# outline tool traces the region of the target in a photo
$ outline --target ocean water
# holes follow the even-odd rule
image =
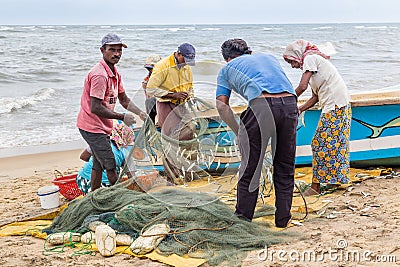
[[[109,25],[76,26],[0,25],[0,54],[2,61],[0,72],[0,157],[4,157],[32,153],[36,151],[85,147],[82,139],[75,125],[78,111],[83,82],[88,71],[101,59],[100,44],[101,38],[111,31],[121,36],[129,47],[123,51],[122,58],[117,66],[122,75],[123,82],[129,96],[139,107],[144,108],[144,95],[140,83],[147,73],[143,66],[146,56],[156,53],[165,58],[175,50],[180,43],[189,42],[195,45],[197,65],[193,68],[196,96],[214,100],[216,74],[224,63],[220,51],[220,45],[228,38],[244,38],[255,53],[265,52],[274,54],[278,58],[292,83],[296,86],[302,73],[282,60],[282,52],[287,44],[298,39],[307,39],[318,45],[325,52],[331,55],[331,59],[347,83],[350,92],[371,91],[400,84],[400,24],[369,24],[359,23],[355,24],[249,25]]]

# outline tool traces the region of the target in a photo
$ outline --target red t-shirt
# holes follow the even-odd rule
[[[115,67],[115,76],[114,74],[104,60],[103,58],[98,64],[94,66],[85,79],[81,100],[81,107],[78,116],[77,123],[77,127],[88,132],[95,133],[104,133],[108,135],[111,134],[113,123],[113,119],[102,118],[92,113],[90,107],[90,97],[94,97],[102,100],[102,105],[113,111],[119,94],[125,91],[121,80],[121,76]]]

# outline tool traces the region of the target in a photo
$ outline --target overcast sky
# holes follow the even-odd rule
[[[46,24],[81,24],[102,25],[125,24],[210,24],[227,23],[231,24],[256,23],[274,24],[285,23],[338,23],[361,22],[400,22],[400,0],[327,0],[313,1],[291,0],[252,0],[248,1],[240,0],[0,0],[0,25],[29,24],[41,25]]]

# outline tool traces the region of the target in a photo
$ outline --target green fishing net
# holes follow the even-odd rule
[[[170,111],[180,113],[181,119],[171,134],[167,135],[161,133],[152,122],[150,119],[147,119],[135,136],[135,142],[131,151],[126,158],[126,163],[124,168],[120,175],[122,176],[128,172],[136,176],[141,175],[152,170],[160,171],[164,177],[172,177],[169,181],[174,184],[180,184],[198,179],[207,178],[211,179],[212,172],[218,172],[236,171],[238,166],[238,148],[235,137],[226,124],[222,122],[214,105],[197,98],[194,98],[178,107],[179,111]],[[236,165],[229,169],[229,163],[234,161]],[[231,160],[232,156],[237,157]]]
[[[195,193],[176,188],[166,189],[151,195],[115,186],[110,188],[101,188],[82,198],[72,201],[62,214],[55,218],[51,226],[44,231],[49,232],[58,232],[79,229],[86,217],[111,211],[115,211],[115,220],[125,228],[129,228],[135,233],[139,234],[152,225],[159,223],[166,223],[171,227],[171,232],[158,246],[157,250],[160,254],[167,255],[174,253],[178,255],[183,255],[187,254],[192,257],[197,257],[207,259],[210,265],[216,265],[228,260],[231,265],[238,265],[246,255],[246,251],[261,249],[271,245],[283,242],[288,235],[287,233],[273,231],[267,223],[247,222],[236,217],[230,207],[217,198],[203,193]]]

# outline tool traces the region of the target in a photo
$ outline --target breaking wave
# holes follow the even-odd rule
[[[15,112],[26,107],[32,106],[45,100],[48,99],[54,94],[55,90],[53,89],[48,88],[44,88],[39,90],[28,96],[12,97],[14,98],[6,97],[0,98],[0,102],[3,104],[0,107],[0,114],[10,113],[11,112]]]

